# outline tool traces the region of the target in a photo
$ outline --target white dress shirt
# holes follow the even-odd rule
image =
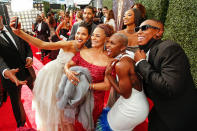
[[[18,49],[17,45],[13,38],[5,26],[4,26],[3,30],[4,30],[6,34],[7,34],[14,44],[14,46]],[[9,70],[9,68],[7,68],[3,70],[2,74],[5,79],[9,79],[7,77],[6,78],[4,74],[6,70]],[[0,35],[0,36],[8,42],[7,40],[1,32]],[[27,58],[31,58],[32,59],[31,57],[27,57]]]
[[[150,50],[150,48],[146,54],[146,59],[142,59],[137,62],[136,62],[135,66],[137,66],[140,62],[144,60],[148,61]]]
[[[9,37],[14,44],[17,49],[18,49],[18,48],[13,38],[5,26],[4,27],[3,29],[5,32]],[[6,40],[8,42],[7,40],[1,32],[0,35],[0,36]]]

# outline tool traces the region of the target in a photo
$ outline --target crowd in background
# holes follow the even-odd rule
[[[69,37],[70,32],[73,24],[77,22],[81,22],[83,19],[83,9],[79,9],[73,10],[72,9],[69,11],[60,10],[57,12],[50,11],[46,13],[46,16],[44,12],[40,13],[42,14],[37,14],[37,17],[34,24],[32,26],[32,31],[36,33],[36,37],[44,41],[51,41],[55,42],[61,40],[67,40]],[[101,24],[108,24],[112,26],[113,26],[114,31],[116,30],[116,26],[115,21],[113,10],[108,10],[108,8],[106,7],[101,8],[103,9],[99,8],[97,11],[97,8],[94,8],[94,16],[93,21],[96,25]],[[41,60],[43,60],[44,56],[49,55],[49,58],[53,60],[54,59],[57,57],[58,51],[59,50],[53,51],[41,50]]]
[[[71,10],[67,12],[61,10],[57,14],[51,11],[47,13],[46,17],[44,13],[38,14],[35,23],[31,26],[36,35],[34,37],[26,33],[18,28],[14,28],[15,20],[12,20],[10,26],[15,34],[32,45],[41,49],[41,60],[48,55],[54,60],[44,66],[39,72],[35,81],[33,91],[33,105],[36,112],[36,122],[38,130],[57,131],[74,131],[92,130],[105,131],[124,131],[130,131],[145,120],[148,115],[149,121],[148,130],[153,131],[164,131],[169,130],[182,131],[195,128],[195,122],[197,106],[193,104],[197,99],[197,93],[190,71],[189,63],[186,55],[181,47],[174,42],[169,40],[163,41],[161,40],[164,30],[164,24],[158,20],[146,19],[146,10],[143,5],[138,3],[134,5],[124,13],[123,20],[124,25],[121,30],[117,30],[113,11],[105,7],[97,9],[87,5],[84,9],[76,10]],[[153,102],[154,106],[149,113],[148,96]],[[103,102],[106,96],[108,100],[106,109]],[[15,78],[13,82],[17,81],[22,84],[24,82]],[[14,79],[8,74],[6,77]],[[19,127],[24,125],[17,125]]]

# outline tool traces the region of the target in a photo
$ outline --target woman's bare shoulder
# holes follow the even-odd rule
[[[121,31],[117,31],[117,33],[125,33],[125,31],[123,30],[119,30]]]

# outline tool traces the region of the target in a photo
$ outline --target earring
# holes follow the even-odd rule
[[[106,43],[104,43],[103,51],[104,50],[105,52],[106,48]]]

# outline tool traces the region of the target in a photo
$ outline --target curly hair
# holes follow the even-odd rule
[[[112,26],[108,24],[100,24],[96,27],[99,28],[100,28],[104,30],[105,34],[107,37],[111,37],[114,33],[114,30]]]

